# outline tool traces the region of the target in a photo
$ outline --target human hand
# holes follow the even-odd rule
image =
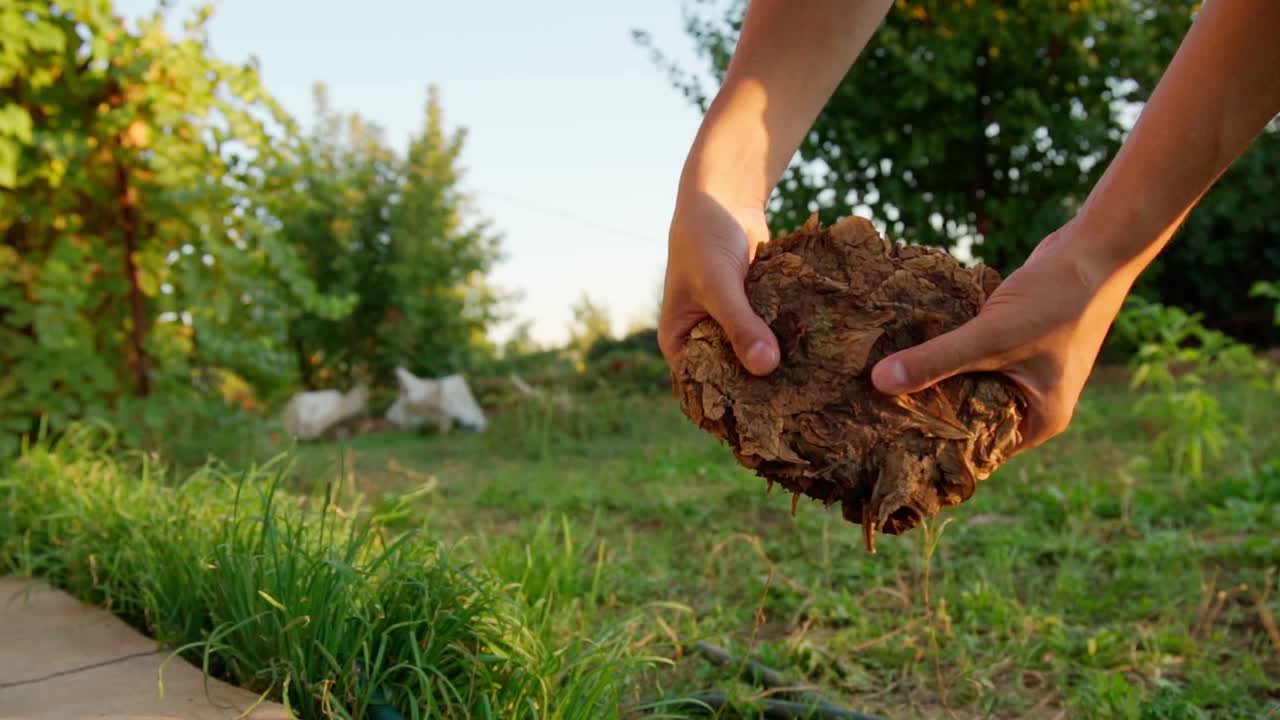
[[[674,369],[676,357],[694,325],[710,315],[726,332],[740,361],[750,373],[766,375],[777,367],[780,356],[776,338],[768,326],[750,307],[744,288],[746,274],[758,246],[770,238],[763,207],[747,205],[739,206],[723,202],[700,190],[689,190],[679,196],[670,231],[668,259],[658,331],[660,347],[669,365]]]
[[[1020,388],[1028,403],[1019,452],[1039,445],[1066,430],[1105,336],[1133,281],[1130,277],[1097,272],[1074,246],[1071,238],[1074,230],[1067,226],[1045,239],[1021,268],[1009,275],[992,295],[974,319],[952,331],[883,359],[873,368],[872,381],[881,392],[893,395],[916,392],[954,375],[990,370],[1004,374]]]

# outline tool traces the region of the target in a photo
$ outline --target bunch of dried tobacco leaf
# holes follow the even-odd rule
[[[1001,280],[994,270],[981,266],[967,267],[939,249],[891,244],[865,219],[850,216],[825,229],[813,218],[793,234],[762,245],[746,279],[746,292],[753,307],[777,335],[782,353],[781,367],[767,377],[752,376],[740,365],[722,328],[708,318],[693,329],[676,367],[677,390],[684,413],[701,427],[728,443],[740,463],[793,493],[792,510],[800,493],[829,504],[840,502],[845,519],[862,524],[866,546],[874,553],[874,532],[899,533],[972,496],[978,483],[1009,457],[1017,445],[1024,401],[1016,387],[1002,376],[987,373],[957,376],[915,395],[892,397],[876,392],[870,380],[871,369],[879,359],[954,328],[972,318]]]

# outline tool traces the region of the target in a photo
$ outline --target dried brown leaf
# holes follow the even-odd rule
[[[881,358],[953,329],[975,316],[1001,279],[990,267],[967,267],[939,249],[891,244],[865,219],[850,217],[824,229],[814,217],[795,233],[762,246],[745,282],[750,303],[777,335],[782,353],[782,365],[768,377],[753,377],[741,367],[723,330],[709,318],[694,328],[677,364],[677,389],[686,416],[728,444],[741,464],[790,491],[830,504],[840,502],[845,519],[863,524],[867,548],[874,552],[874,532],[899,533],[972,496],[977,486],[1017,447],[1024,402],[1015,386],[1001,375],[975,374],[954,377],[916,395],[889,398],[873,389],[869,372]]]

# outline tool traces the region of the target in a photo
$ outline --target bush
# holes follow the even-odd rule
[[[616,350],[603,355],[589,363],[578,384],[587,389],[611,388],[621,392],[630,392],[642,394],[669,393],[671,389],[671,373],[664,359],[645,352]]]
[[[1154,455],[1175,477],[1184,476],[1201,481],[1205,459],[1217,459],[1232,440],[1243,439],[1245,428],[1226,414],[1207,383],[1208,379],[1240,378],[1262,389],[1280,389],[1280,375],[1265,361],[1255,355],[1250,347],[1220,332],[1205,327],[1199,315],[1131,296],[1114,324],[1117,341],[1131,348],[1132,388],[1146,391],[1134,405],[1141,420],[1156,429]]]
[[[608,388],[623,392],[652,393],[668,393],[671,389],[670,372],[661,353],[656,329],[648,328],[633,332],[621,339],[602,337],[596,340],[584,354],[585,370],[578,379],[578,387],[589,390]]]
[[[614,339],[610,337],[601,337],[594,341],[585,354],[585,361],[589,364],[600,360],[609,355],[619,353],[629,353],[646,354],[653,357],[661,358],[661,352],[656,328],[648,328],[633,332],[621,339]]]

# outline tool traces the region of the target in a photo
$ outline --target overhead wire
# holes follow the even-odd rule
[[[648,243],[653,242],[654,238],[631,230],[621,228],[586,217],[574,212],[527,201],[507,194],[485,189],[472,189],[471,193],[477,196],[488,197],[515,207],[576,224],[602,233],[612,235],[622,239]]]

